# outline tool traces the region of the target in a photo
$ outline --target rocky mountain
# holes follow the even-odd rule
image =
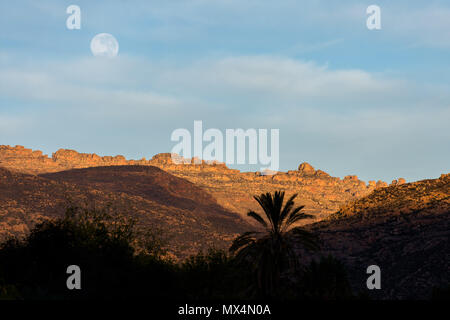
[[[405,299],[410,298],[429,299],[433,288],[447,287],[450,282],[450,174],[444,174],[438,179],[432,179],[392,186],[376,190],[371,194],[346,205],[328,219],[307,227],[319,234],[323,241],[322,254],[329,253],[339,258],[347,264],[350,276],[355,289],[383,299]],[[366,287],[366,268],[372,264],[381,267],[382,289],[368,291]]]
[[[152,159],[128,160],[122,156],[106,157],[61,149],[49,157],[40,152],[20,147],[0,146],[0,240],[8,236],[25,234],[36,222],[61,216],[70,200],[76,203],[93,203],[101,207],[111,203],[120,211],[136,219],[142,227],[150,229],[156,226],[170,235],[169,250],[177,257],[181,258],[210,246],[227,247],[238,233],[253,229],[245,215],[248,209],[260,210],[251,196],[283,189],[289,195],[299,193],[295,203],[304,205],[307,212],[316,216],[306,228],[318,234],[322,240],[321,255],[331,254],[346,263],[353,288],[376,298],[390,299],[403,298],[429,298],[434,287],[448,286],[450,271],[450,174],[443,174],[440,178],[407,183],[401,178],[388,185],[382,181],[365,183],[352,175],[340,180],[304,162],[295,170],[267,175],[257,172],[242,172],[228,168],[222,163],[203,162],[194,165],[194,159],[180,159],[184,164],[176,164],[169,153],[155,155]],[[366,268],[374,264],[382,269],[382,289],[369,291],[366,286]]]
[[[175,257],[181,258],[212,246],[226,249],[238,233],[246,230],[250,227],[235,214],[223,208],[205,191],[186,180],[171,175],[155,167],[149,166],[112,166],[72,170],[38,176],[16,172],[0,168],[0,241],[12,236],[21,236],[27,233],[37,222],[62,216],[69,205],[93,206],[104,208],[111,204],[114,211],[135,219],[141,229],[153,230],[155,227],[168,237],[169,249]]]
[[[295,193],[299,194],[297,201],[306,206],[305,210],[314,215],[316,221],[321,219],[336,211],[347,202],[367,195],[376,189],[387,186],[383,181],[371,181],[367,184],[354,176],[348,176],[343,179],[332,177],[324,171],[316,170],[307,163],[303,163],[295,170],[284,172],[279,172],[273,175],[265,175],[258,172],[243,172],[231,169],[221,163],[200,162],[202,164],[194,164],[194,159],[189,161],[184,159],[182,164],[175,164],[169,153],[155,155],[151,160],[127,160],[122,156],[109,156],[101,157],[95,154],[85,154],[70,150],[61,149],[54,153],[51,158],[45,155],[40,151],[35,151],[19,146],[14,147],[6,146],[0,146],[0,166],[23,173],[36,174],[52,173],[71,169],[104,166],[130,165],[155,166],[175,176],[186,179],[206,191],[214,197],[220,205],[231,211],[236,212],[246,219],[246,212],[250,209],[256,209],[257,205],[252,196],[266,192],[272,192],[276,190],[285,190],[288,195]],[[398,184],[405,181],[399,179]]]

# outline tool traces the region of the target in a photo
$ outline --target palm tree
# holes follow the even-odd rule
[[[270,193],[263,194],[254,197],[264,211],[264,217],[253,211],[249,211],[247,215],[257,221],[264,231],[253,231],[245,232],[234,240],[230,250],[231,252],[236,254],[238,261],[249,263],[255,272],[259,292],[264,296],[273,296],[277,294],[282,273],[289,270],[295,270],[299,267],[298,260],[298,256],[294,249],[295,243],[299,243],[305,248],[309,250],[314,250],[318,249],[318,242],[316,237],[312,234],[300,227],[295,227],[294,224],[303,219],[313,217],[301,211],[305,206],[299,206],[294,208],[294,200],[297,194],[290,197],[283,207],[285,191],[276,191],[273,195]]]

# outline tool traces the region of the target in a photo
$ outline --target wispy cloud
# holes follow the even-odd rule
[[[449,88],[444,85],[435,86],[357,69],[338,69],[325,65],[275,56],[258,55],[200,59],[189,64],[157,63],[144,59],[131,59],[125,56],[115,60],[77,59],[68,62],[48,61],[39,66],[21,65],[19,59],[0,72],[0,94],[6,99],[12,99],[33,108],[27,111],[34,138],[46,141],[51,133],[57,130],[59,144],[77,145],[89,138],[90,151],[101,144],[105,153],[118,153],[123,151],[119,146],[129,139],[137,145],[152,147],[144,155],[171,150],[170,131],[180,127],[191,127],[193,120],[203,120],[206,127],[229,128],[241,127],[277,128],[281,129],[282,149],[282,169],[292,169],[301,159],[309,161],[338,175],[351,169],[357,172],[372,172],[371,176],[362,174],[362,178],[392,178],[405,168],[417,167],[424,155],[416,157],[417,141],[424,144],[428,140],[445,144],[450,137],[447,128],[450,106]],[[380,167],[393,152],[407,156],[409,164],[396,163],[392,168]],[[434,163],[435,171],[443,171],[445,166],[431,156],[427,163]],[[426,175],[419,170],[407,173],[409,178]],[[21,126],[19,122],[9,121],[8,131]],[[430,150],[434,155],[445,156],[439,148]],[[135,149],[130,155],[143,156]],[[65,121],[54,123],[57,117]]]

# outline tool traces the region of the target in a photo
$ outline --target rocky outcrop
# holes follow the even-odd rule
[[[406,180],[403,178],[399,178],[398,180],[396,179],[392,181],[390,185],[392,186],[404,184],[406,183]]]
[[[300,164],[298,168],[298,172],[301,174],[306,175],[312,175],[316,173],[316,171],[313,166],[305,162],[301,164]]]
[[[305,206],[305,210],[314,215],[317,221],[339,209],[343,204],[366,195],[378,188],[387,187],[386,183],[381,181],[365,183],[356,176],[347,176],[343,179],[333,177],[321,170],[317,170],[306,162],[299,165],[298,170],[291,170],[287,172],[243,172],[228,168],[225,164],[212,161],[196,161],[196,159],[184,159],[180,156],[167,153],[157,154],[152,159],[128,160],[121,156],[99,156],[95,154],[79,153],[73,150],[61,149],[54,153],[51,158],[39,152],[19,146],[14,147],[6,146],[0,146],[0,165],[11,170],[32,174],[40,174],[57,172],[71,169],[104,166],[133,165],[156,166],[171,174],[186,179],[207,191],[217,199],[218,203],[228,209],[238,213],[245,218],[249,209],[257,209],[257,204],[251,196],[276,190],[285,190],[288,196],[298,192],[297,202]]]
[[[4,167],[16,171],[24,173],[36,174],[46,172],[54,172],[67,169],[46,155],[43,155],[42,151],[34,151],[30,149],[27,149],[22,146],[17,146],[13,147],[1,145],[0,148],[0,167]]]

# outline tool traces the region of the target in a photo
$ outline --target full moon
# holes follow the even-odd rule
[[[117,56],[119,49],[119,45],[116,39],[111,34],[105,33],[100,33],[95,36],[91,41],[90,46],[92,52],[94,56],[109,57],[113,57]]]

